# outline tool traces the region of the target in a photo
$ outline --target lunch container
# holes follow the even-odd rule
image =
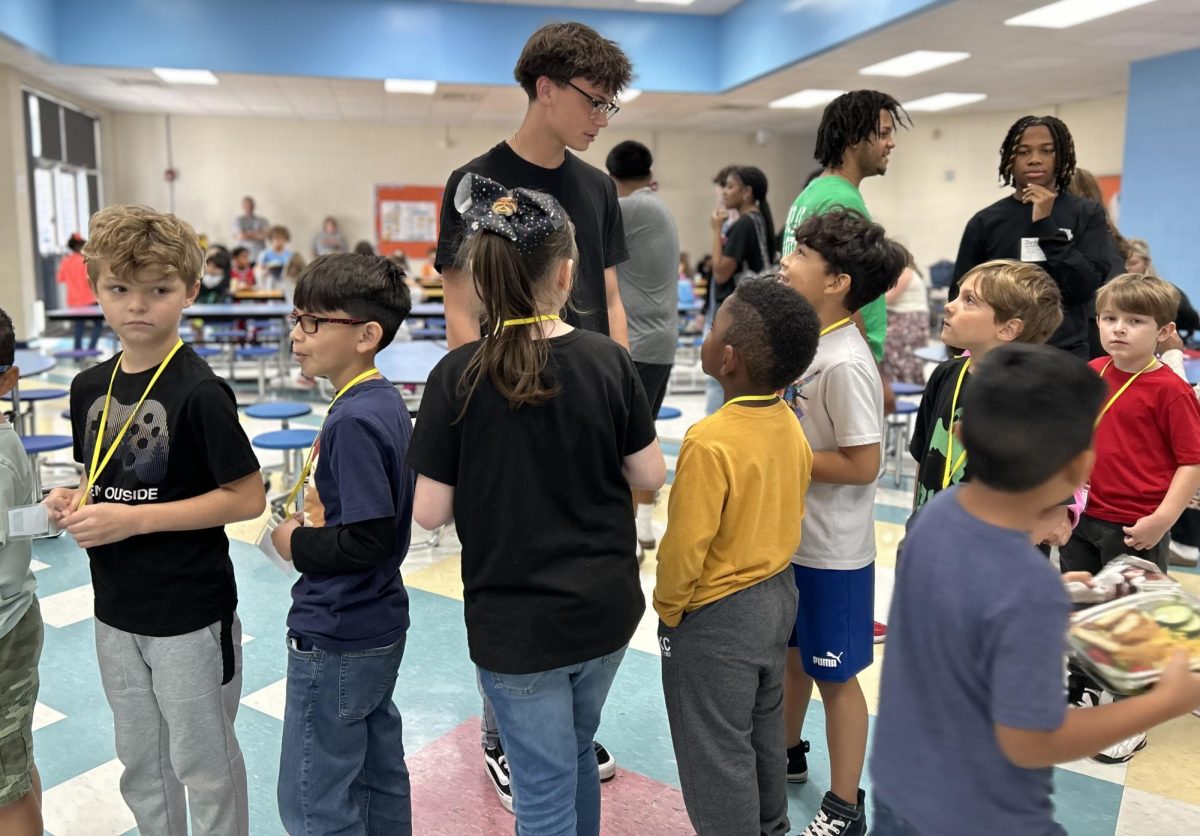
[[[1172,590],[1178,588],[1178,583],[1153,563],[1130,555],[1122,555],[1109,562],[1093,577],[1091,586],[1078,582],[1065,584],[1072,603],[1088,605],[1107,602],[1136,593],[1160,590]]]

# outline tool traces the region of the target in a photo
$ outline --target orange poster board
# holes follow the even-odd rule
[[[1106,208],[1111,207],[1114,197],[1119,194],[1121,186],[1121,175],[1097,176],[1097,182],[1100,187],[1103,197],[1103,204]]]
[[[375,229],[379,255],[386,255],[401,252],[412,258],[425,258],[430,247],[436,247],[443,190],[443,186],[377,185],[375,189]]]

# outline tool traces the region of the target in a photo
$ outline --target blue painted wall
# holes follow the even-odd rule
[[[746,0],[721,16],[708,16],[409,0],[111,0],[0,0],[0,32],[65,64],[90,66],[207,68],[215,71],[358,78],[405,77],[474,84],[512,84],[512,67],[528,35],[545,22],[579,19],[622,45],[635,66],[634,85],[644,90],[698,93],[722,92],[898,20],[953,0]],[[74,25],[54,31],[55,20],[71,20]]]
[[[1197,242],[1200,237],[1200,166],[1197,162],[1197,139],[1200,127],[1200,49],[1135,62],[1131,68],[1126,126],[1120,217],[1120,228],[1125,236],[1146,238],[1151,248],[1153,262],[1162,276],[1182,288],[1194,303],[1200,303],[1200,261],[1197,257]]]

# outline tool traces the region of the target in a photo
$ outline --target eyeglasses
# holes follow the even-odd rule
[[[294,329],[298,323],[303,333],[308,334],[317,334],[320,324],[335,324],[358,325],[367,324],[366,320],[318,317],[313,315],[292,313],[287,318],[290,327]]]
[[[608,102],[593,96],[568,80],[566,84],[588,99],[592,106],[591,116],[602,115],[607,118],[611,118],[619,112],[620,107],[613,102]]]

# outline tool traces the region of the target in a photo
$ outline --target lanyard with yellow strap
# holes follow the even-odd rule
[[[954,461],[954,424],[960,390],[971,363],[971,359],[967,358],[958,376],[953,394],[948,426],[948,445],[945,462],[942,485],[943,490],[948,488],[953,474],[957,472],[964,464],[967,454],[964,449],[955,463]]]
[[[1108,411],[1133,383],[1139,377],[1145,372],[1151,369],[1158,361],[1157,357],[1152,357],[1148,364],[1129,378],[1107,402],[1095,420],[1094,427],[1098,427],[1101,420]],[[1100,377],[1103,379],[1105,372],[1114,364],[1110,359],[1100,372]]]
[[[100,452],[103,442],[115,379],[121,364],[121,354],[116,358],[105,399],[95,441],[92,459],[87,484],[79,503],[80,507],[87,504],[94,486],[118,447],[124,435],[132,423],[155,384],[172,359],[184,344],[180,338],[154,373],[137,403],[117,433],[102,460],[100,458]]]
[[[731,399],[724,404],[722,408],[739,402],[754,401],[763,401],[776,400],[779,396],[776,394],[771,394],[767,395],[751,395],[739,396]]]
[[[311,471],[320,435],[320,428],[307,454],[305,462],[296,482],[289,493],[283,506],[285,509],[291,507],[306,482]],[[358,384],[379,373],[377,368],[372,367],[350,381],[338,391],[330,403],[329,410],[332,410],[333,406],[345,393]]]

